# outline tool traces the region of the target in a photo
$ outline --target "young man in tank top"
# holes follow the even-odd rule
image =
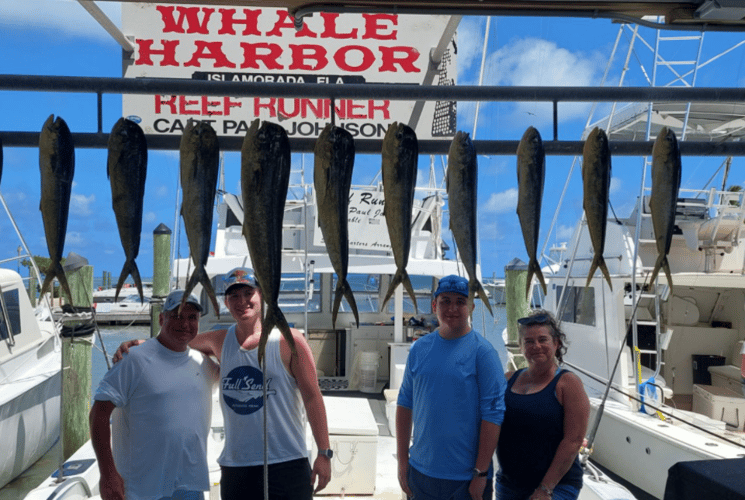
[[[263,435],[263,384],[266,379],[268,433],[269,495],[272,500],[311,500],[313,493],[321,490],[329,483],[331,472],[331,456],[325,407],[318,382],[314,359],[306,338],[297,329],[291,329],[298,354],[293,356],[289,345],[276,329],[271,333],[266,349],[266,375],[262,374],[258,361],[257,351],[262,330],[261,292],[251,269],[239,267],[232,270],[225,276],[225,303],[236,323],[231,328],[200,333],[191,343],[190,347],[217,358],[220,363],[221,404],[225,426],[225,448],[218,460],[222,471],[220,488],[222,500],[263,499],[264,440]],[[311,468],[308,460],[302,416],[304,406],[319,453]],[[123,344],[117,355],[126,351],[128,346]]]

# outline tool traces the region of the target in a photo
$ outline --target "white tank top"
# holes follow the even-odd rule
[[[247,350],[239,346],[234,325],[228,329],[222,348],[220,368],[220,396],[225,428],[225,446],[218,460],[219,465],[234,467],[264,465],[263,439],[263,422],[264,414],[262,390],[264,377],[258,364],[258,348]],[[282,362],[280,354],[280,343],[281,333],[276,328],[271,331],[266,348],[268,460],[269,464],[283,462],[307,457],[304,424],[304,407],[296,381],[287,371]]]

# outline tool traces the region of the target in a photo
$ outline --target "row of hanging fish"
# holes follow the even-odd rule
[[[670,128],[663,127],[654,143],[652,157],[652,182],[650,205],[653,227],[658,255],[650,280],[653,284],[661,268],[666,274],[668,283],[672,290],[672,279],[667,258],[671,245],[674,227],[676,206],[681,179],[681,158],[675,134]],[[584,142],[582,169],[583,191],[583,207],[594,254],[587,277],[586,288],[590,283],[596,270],[600,269],[612,291],[610,274],[603,256],[607,223],[611,175],[611,154],[605,130],[595,127]],[[526,288],[526,298],[528,297],[533,275],[537,276],[545,294],[546,284],[537,260],[537,249],[541,207],[545,174],[545,155],[540,135],[534,127],[528,127],[517,148],[518,203],[517,211],[529,260]]]

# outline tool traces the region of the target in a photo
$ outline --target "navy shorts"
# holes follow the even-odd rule
[[[452,480],[435,478],[425,475],[410,465],[409,464],[407,481],[409,488],[412,492],[414,500],[471,500],[470,494],[468,490],[470,486],[471,480]],[[493,477],[491,473],[492,468],[490,465],[485,488],[483,493],[482,500],[492,500],[493,496]]]
[[[269,499],[274,500],[312,500],[311,468],[307,457],[295,460],[268,465],[269,489]],[[249,499],[263,500],[264,496],[263,478],[264,476],[263,465],[246,467],[231,467],[221,466],[221,478],[220,491],[222,500],[244,500]]]

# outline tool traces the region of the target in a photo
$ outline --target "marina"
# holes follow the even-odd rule
[[[743,31],[745,10],[709,1],[682,2],[673,12],[667,2],[643,2],[645,17],[622,2],[594,1],[592,16],[616,18],[618,34],[592,56],[608,65],[599,85],[531,87],[516,80],[474,85],[456,82],[458,58],[475,51],[467,18],[486,6],[488,14],[504,14],[506,7],[487,1],[473,5],[437,4],[408,16],[388,2],[332,1],[325,8],[290,0],[270,7],[237,2],[254,10],[255,34],[233,37],[235,8],[212,9],[212,5],[121,2],[121,27],[104,21],[94,2],[79,2],[122,48],[122,77],[0,75],[1,95],[64,93],[95,98],[97,133],[46,111],[42,134],[0,121],[0,163],[22,148],[40,149],[42,223],[19,228],[1,194],[2,203],[22,243],[0,271],[0,410],[0,434],[16,437],[0,469],[0,499],[100,499],[99,474],[83,414],[63,406],[96,386],[109,364],[98,360],[70,385],[62,375],[85,349],[112,353],[122,341],[150,337],[149,320],[163,308],[161,291],[187,287],[201,302],[200,332],[227,328],[234,322],[225,302],[225,277],[235,267],[252,267],[262,288],[266,316],[285,334],[295,327],[309,343],[326,409],[333,458],[331,482],[318,497],[404,500],[397,476],[395,417],[397,396],[411,345],[438,328],[431,301],[439,279],[450,274],[466,277],[473,327],[495,348],[506,371],[522,366],[514,324],[532,308],[543,307],[556,316],[570,343],[565,365],[580,377],[592,405],[586,445],[580,454],[585,481],[579,499],[660,499],[703,474],[697,495],[731,488],[738,499],[745,496],[729,475],[703,472],[731,467],[745,458],[745,402],[741,373],[745,336],[745,194],[735,161],[745,154],[742,143],[745,94],[739,84],[715,88],[705,69],[745,44],[740,40],[712,55],[704,50],[704,32],[668,38],[655,29]],[[139,265],[153,257],[154,283],[144,283],[144,301],[133,287],[94,291],[90,303],[97,337],[79,334],[45,297],[28,296],[19,265],[26,258],[35,282],[54,292],[53,276],[72,303],[79,302],[78,275],[60,263],[66,236],[76,245],[83,239],[67,227],[70,198],[77,208],[87,200],[72,190],[75,148],[84,159],[89,150],[108,150],[107,172],[114,202],[123,274],[139,284]],[[509,133],[478,133],[478,125],[501,115],[478,109],[498,102],[539,102],[552,110],[553,138],[532,128],[539,108],[518,106],[510,117],[538,147],[529,151]],[[140,225],[162,216],[148,211],[145,176],[148,152],[169,169],[150,168],[148,183],[158,182],[158,197],[175,187],[174,232],[161,223],[150,240]],[[215,388],[207,443],[211,500],[220,498],[219,455],[226,439],[219,388]],[[491,155],[509,156],[510,185],[487,201],[479,200],[476,176],[495,185],[505,166]],[[540,5],[548,15],[590,17],[586,3],[569,1],[560,13],[546,1],[522,6],[524,16]],[[591,111],[579,138],[558,133],[580,101]],[[50,253],[40,272],[22,233],[33,228]],[[506,258],[489,245],[510,238],[530,259]],[[458,149],[472,154],[475,176],[462,175]],[[543,164],[545,157],[575,157],[567,171]],[[507,234],[506,213],[521,225],[523,240]],[[489,22],[485,23],[481,74],[488,68]],[[84,430],[72,446],[66,433],[70,418]],[[306,447],[312,464],[318,450],[306,421]],[[134,132],[146,148],[112,141]],[[405,180],[394,167],[405,157],[412,162]],[[626,82],[632,60],[639,64],[633,85]],[[64,482],[49,476],[64,462]],[[662,71],[678,64],[671,80],[663,82]],[[613,189],[630,193],[619,207]],[[100,237],[100,254],[113,252]],[[82,226],[81,210],[69,220]],[[567,177],[562,192],[556,171]]]

